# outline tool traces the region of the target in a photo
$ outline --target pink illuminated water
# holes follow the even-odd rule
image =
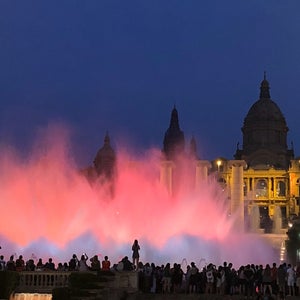
[[[84,252],[91,256],[97,254],[102,258],[107,254],[113,263],[118,261],[125,255],[131,257],[131,246],[134,239],[138,239],[141,246],[141,261],[160,263],[189,261],[221,263],[226,260],[238,264],[253,262],[258,263],[273,262],[273,248],[255,236],[237,233],[232,225],[234,216],[228,217],[226,210],[226,200],[222,192],[213,181],[203,183],[197,191],[191,189],[190,174],[182,170],[181,181],[176,197],[170,197],[164,186],[159,182],[160,160],[159,150],[151,150],[143,159],[137,159],[121,150],[118,151],[118,176],[116,182],[114,199],[108,198],[106,187],[99,185],[92,187],[71,162],[67,138],[56,130],[46,133],[46,138],[35,147],[31,157],[21,160],[9,150],[2,148],[0,158],[0,193],[1,209],[0,228],[2,252],[7,260],[11,254],[22,255],[27,259],[41,257],[45,261],[52,256],[56,262],[68,262],[74,252],[79,256]]]

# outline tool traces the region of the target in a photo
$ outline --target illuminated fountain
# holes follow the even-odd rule
[[[273,249],[255,235],[244,234],[235,228],[235,215],[228,216],[228,203],[218,185],[210,178],[198,184],[197,189],[190,189],[190,173],[181,174],[182,184],[178,186],[176,195],[172,197],[159,178],[161,163],[160,151],[156,150],[150,151],[142,160],[121,151],[118,152],[117,174],[113,199],[108,195],[105,183],[91,185],[70,161],[65,139],[56,139],[61,135],[54,132],[47,137],[48,142],[37,148],[44,151],[34,151],[34,155],[23,162],[18,157],[2,149],[0,157],[0,196],[1,206],[5,211],[0,219],[2,250],[6,260],[13,253],[22,254],[25,259],[42,257],[45,262],[52,256],[55,262],[68,262],[74,252],[78,255],[85,252],[90,256],[97,254],[101,260],[107,254],[113,264],[125,256],[131,257],[131,245],[134,239],[138,239],[141,245],[140,257],[143,262],[154,262],[158,264],[169,262],[181,262],[185,257],[187,262],[203,260],[217,264],[229,261],[237,265],[250,262],[259,263],[272,262]],[[256,252],[252,251],[254,243]]]
[[[282,215],[281,210],[279,206],[275,206],[273,218],[273,233],[277,234],[281,233],[282,229]]]
[[[11,295],[10,300],[50,300],[52,299],[52,295],[50,294],[29,293],[17,293],[13,295]]]
[[[250,218],[250,231],[254,233],[259,233],[260,231],[260,214],[258,205],[253,205],[251,209]]]

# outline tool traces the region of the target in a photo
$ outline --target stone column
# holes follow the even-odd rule
[[[269,200],[271,197],[273,197],[271,191],[271,184],[272,186],[271,178],[269,177],[266,178],[267,186],[267,196]]]
[[[160,174],[160,183],[164,186],[165,186],[169,194],[172,195],[173,187],[173,170],[175,165],[174,165],[173,161],[162,161],[161,165]]]
[[[231,194],[231,214],[235,221],[234,227],[239,231],[244,231],[244,204],[243,181],[243,171],[246,166],[246,162],[243,160],[231,160],[233,161],[229,161],[229,166],[232,170]]]
[[[195,185],[196,191],[201,186],[201,182],[206,181],[208,177],[208,171],[211,167],[211,163],[208,161],[204,160],[200,160],[196,162],[196,168],[195,181]]]

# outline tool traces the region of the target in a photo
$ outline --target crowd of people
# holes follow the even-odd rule
[[[36,262],[31,258],[26,262],[21,254],[17,259],[13,254],[6,262],[3,255],[0,256],[0,270],[17,271],[109,271],[117,272],[128,271],[136,272],[139,279],[139,289],[146,293],[185,293],[189,294],[200,293],[224,295],[241,295],[248,299],[272,299],[276,295],[277,299],[285,299],[286,295],[300,296],[300,262],[295,267],[290,264],[283,263],[279,265],[275,263],[263,265],[246,264],[235,268],[232,263],[225,262],[221,265],[217,266],[212,263],[205,264],[201,269],[193,262],[187,264],[184,271],[180,263],[157,265],[148,262],[146,263],[141,262],[139,254],[140,247],[136,239],[132,246],[132,261],[126,256],[118,262],[112,265],[107,255],[100,261],[97,254],[90,258],[84,252],[79,259],[75,253],[68,262],[55,264],[50,257],[45,264],[41,258]]]
[[[0,257],[0,270],[3,271],[5,270],[10,271],[20,271],[18,272],[27,271],[89,271],[110,270],[111,268],[110,262],[107,255],[102,261],[99,260],[98,255],[94,255],[93,257],[89,259],[86,253],[82,253],[80,260],[75,253],[68,262],[60,263],[56,266],[52,258],[49,258],[47,262],[44,262],[42,258],[39,258],[37,262],[32,258],[25,261],[22,255],[20,255],[15,260],[15,255],[11,255],[8,261],[5,261],[3,254]]]
[[[157,266],[148,263],[144,264],[140,263],[138,268],[140,289],[145,292],[160,293],[186,293],[191,294],[196,293],[226,295],[241,295],[245,299],[276,299],[285,299],[286,295],[300,296],[300,263],[294,267],[290,264],[283,263],[279,265],[275,263],[271,264],[261,265],[248,264],[234,268],[233,264],[225,262],[221,265],[217,266],[211,263],[207,264],[200,270],[193,261],[187,265],[186,271],[183,271],[181,264],[177,263]]]

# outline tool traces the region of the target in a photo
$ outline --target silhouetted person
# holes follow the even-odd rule
[[[14,259],[14,255],[11,255],[9,260],[7,261],[6,268],[8,271],[15,271],[16,269],[16,267]]]
[[[132,271],[134,268],[133,264],[130,262],[127,256],[125,256],[122,260],[123,266],[123,270],[126,271]]]
[[[132,246],[132,252],[133,250],[132,256],[133,264],[135,269],[137,269],[139,261],[139,253],[140,247],[138,243],[138,239],[134,240],[134,242]]]
[[[55,264],[53,262],[52,258],[49,258],[47,263],[46,263],[44,267],[46,270],[53,271],[55,270]]]
[[[20,272],[25,270],[25,262],[22,255],[20,255],[18,259],[17,259],[15,263],[16,267],[16,271],[19,271]]]
[[[94,271],[99,271],[101,269],[100,262],[97,255],[95,255],[90,259],[91,265],[91,270]]]
[[[4,257],[2,254],[0,257],[0,270],[4,271],[5,269],[6,271],[6,260],[5,262]]]
[[[110,262],[108,259],[108,256],[105,256],[103,261],[102,262],[102,270],[107,270],[105,271],[110,270],[111,263]]]
[[[69,262],[69,271],[73,271],[78,270],[78,259],[76,255],[77,254],[73,254],[72,257]]]
[[[44,267],[44,262],[43,264],[42,258],[39,258],[38,262],[36,266],[36,270],[39,271],[43,271]]]
[[[85,253],[81,255],[81,259],[79,261],[79,271],[88,271],[89,269],[88,265],[87,264],[88,257],[86,253]]]

